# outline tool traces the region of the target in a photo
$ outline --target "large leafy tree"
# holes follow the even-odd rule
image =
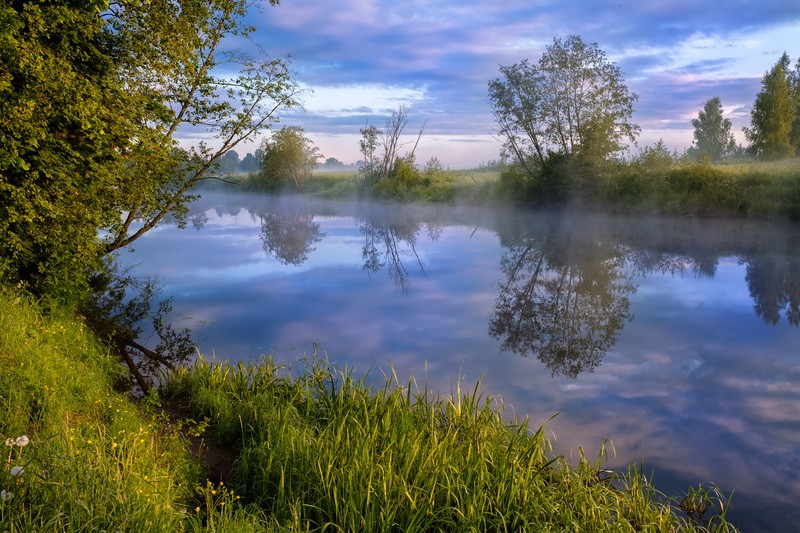
[[[112,273],[113,256],[160,223],[168,215],[183,224],[195,185],[216,176],[219,163],[234,147],[269,127],[278,109],[294,105],[298,90],[286,60],[250,56],[230,51],[229,39],[247,39],[252,30],[244,21],[251,0],[42,0],[38,2],[3,2],[0,6],[0,231],[0,281],[23,284],[37,294],[81,301],[81,314],[117,349],[145,389],[139,370],[147,368],[152,361],[176,363],[188,354],[187,336],[162,322],[169,303],[156,310],[154,326],[161,340],[156,348],[147,348],[135,340],[141,330],[134,324],[151,312],[147,289],[141,297],[125,293],[130,284]],[[186,129],[200,130],[217,139],[211,143],[183,149],[175,136]]]
[[[794,122],[797,115],[797,104],[790,79],[790,60],[788,54],[784,53],[777,63],[762,77],[762,88],[757,96],[751,112],[751,128],[743,128],[750,145],[749,150],[751,154],[764,159],[778,159],[791,156],[795,153],[796,148],[792,146],[791,137]]]
[[[311,140],[304,136],[304,129],[296,126],[284,127],[277,131],[269,138],[264,140],[261,146],[262,156],[258,181],[267,188],[274,190],[290,184],[298,189],[302,189],[306,180],[316,166],[322,156]]]
[[[719,96],[715,96],[706,102],[703,109],[699,111],[697,119],[693,119],[691,123],[694,128],[694,141],[695,145],[693,150],[697,155],[706,157],[712,161],[717,161],[736,152],[736,143],[731,131],[731,120],[723,118],[721,100]]]
[[[500,67],[501,77],[489,82],[489,97],[506,152],[519,162],[531,174],[539,167],[545,166],[551,152],[567,157],[578,156],[584,163],[595,164],[624,149],[626,141],[634,142],[639,128],[630,121],[637,96],[628,90],[619,67],[610,61],[596,43],[587,44],[578,36],[570,36],[564,40],[556,39],[547,48],[537,63],[532,63],[526,59],[516,64]]]
[[[235,146],[268,127],[278,109],[295,104],[297,89],[286,61],[226,51],[228,38],[247,38],[252,30],[244,19],[250,0],[134,0],[73,2],[46,0],[39,2],[4,3],[0,8],[0,179],[0,229],[5,237],[0,245],[0,274],[5,281],[24,282],[38,293],[73,292],[89,279],[88,272],[103,267],[103,257],[131,244],[170,214],[182,222],[193,187],[203,180],[215,177],[217,164]],[[175,134],[188,128],[199,129],[217,138],[213,147],[203,144],[187,149],[178,145]]]
[[[97,230],[112,225],[118,215],[106,203],[110,196],[118,196],[122,189],[133,187],[125,184],[127,148],[136,137],[136,109],[132,97],[118,80],[119,73],[114,58],[115,42],[92,2],[70,8],[63,2],[29,2],[0,6],[0,105],[0,235],[0,273],[4,281],[22,282],[40,294],[60,289],[67,292],[80,280],[82,271],[101,265]]]

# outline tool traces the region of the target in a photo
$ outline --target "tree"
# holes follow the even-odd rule
[[[794,149],[796,155],[800,155],[800,57],[798,59],[793,70],[789,72],[788,78],[791,94],[794,101],[795,110],[792,127],[790,134],[790,143]]]
[[[373,125],[365,125],[365,127],[360,129],[361,137],[359,144],[359,148],[363,156],[363,163],[359,171],[363,177],[366,184],[371,186],[379,179],[378,166],[376,152],[378,145],[379,130]]]
[[[703,109],[698,114],[698,118],[691,121],[694,128],[694,144],[693,151],[697,155],[706,157],[711,161],[718,161],[735,153],[737,148],[735,140],[731,131],[731,120],[722,117],[722,106],[719,96],[715,96],[706,102]]]
[[[113,256],[169,217],[184,225],[193,187],[203,180],[213,178],[217,163],[240,143],[269,128],[276,110],[295,105],[298,92],[286,60],[247,56],[232,50],[227,40],[247,38],[252,30],[244,21],[250,0],[92,0],[84,1],[43,0],[39,2],[4,2],[0,7],[0,233],[0,276],[3,282],[20,283],[36,294],[81,304],[81,313],[98,311],[110,314],[88,322],[117,349],[138,379],[142,366],[125,355],[141,330],[130,325],[150,314],[161,341],[156,348],[137,349],[149,361],[178,361],[185,355],[186,337],[158,323],[168,305],[155,314],[126,306],[132,297],[120,294],[131,283],[113,273]],[[216,138],[215,149],[203,143],[187,149],[177,145],[176,133],[197,128]]]
[[[249,0],[137,0],[72,2],[47,1],[4,3],[0,10],[0,168],[0,229],[5,237],[0,245],[0,275],[7,281],[22,282],[37,293],[72,293],[86,286],[89,272],[104,265],[102,258],[131,244],[169,215],[183,221],[192,188],[202,180],[212,178],[215,165],[236,145],[268,127],[277,109],[294,105],[298,90],[285,59],[255,58],[228,51],[227,38],[247,38],[252,29],[244,22]],[[216,149],[204,144],[185,150],[175,140],[176,132],[187,128],[202,129],[217,138]]]
[[[235,150],[229,150],[224,156],[219,159],[217,170],[218,174],[234,174],[239,172],[240,161],[238,154]]]
[[[240,163],[240,171],[246,173],[253,173],[258,172],[260,164],[259,159],[251,153],[247,153]]]
[[[152,109],[139,124],[137,142],[129,149],[136,157],[129,167],[137,188],[136,194],[124,196],[115,208],[122,221],[110,228],[105,252],[117,250],[130,244],[154,227],[169,213],[183,221],[187,202],[195,198],[188,192],[202,180],[209,178],[208,171],[228,152],[241,142],[251,139],[270,125],[277,110],[295,105],[299,88],[292,80],[287,60],[247,56],[238,51],[226,52],[226,38],[248,38],[253,29],[244,21],[250,0],[153,0],[149,2],[130,0],[109,12],[110,25],[118,41],[122,43],[120,63],[128,91],[135,94],[143,109]],[[203,129],[217,138],[219,148],[212,148],[204,143],[187,151],[177,150],[174,137],[177,130],[185,127]],[[228,71],[238,69],[238,76],[227,75],[216,67],[223,67]],[[269,0],[270,5],[277,5],[279,0]],[[134,222],[139,222],[135,231],[131,230]]]
[[[546,166],[551,152],[569,157],[577,156],[585,164],[599,164],[609,156],[624,149],[626,140],[634,142],[640,127],[630,122],[637,95],[629,92],[619,68],[608,60],[596,43],[585,44],[579,36],[570,36],[565,40],[555,39],[535,65],[526,59],[516,64],[500,67],[501,77],[489,82],[489,97],[500,133],[504,140],[504,155],[509,155],[524,167],[529,176],[533,176],[537,169]]]
[[[87,281],[80,276],[83,271],[102,267],[97,231],[111,225],[120,213],[109,210],[106,201],[123,187],[130,189],[120,178],[126,173],[122,152],[135,136],[135,125],[130,117],[136,113],[130,97],[116,79],[118,72],[111,53],[114,43],[102,20],[96,14],[101,2],[76,3],[74,8],[58,2],[5,3],[0,7],[0,115],[0,235],[0,276],[4,282],[20,283],[36,294],[70,295]]]
[[[762,77],[762,88],[757,96],[751,112],[751,128],[743,128],[750,145],[748,149],[752,155],[765,159],[778,159],[791,156],[796,151],[791,142],[790,137],[797,112],[797,105],[793,96],[789,78],[789,72],[790,60],[788,54],[784,53],[776,64]]]
[[[263,155],[258,179],[261,184],[272,190],[278,189],[289,183],[293,184],[297,189],[302,189],[306,179],[316,167],[321,156],[318,150],[309,139],[305,137],[303,128],[295,126],[282,128],[274,133],[271,138],[265,139],[262,145]]]
[[[364,163],[360,171],[365,179],[365,183],[370,186],[376,185],[380,180],[388,180],[395,176],[401,175],[410,165],[413,169],[413,164],[415,151],[424,132],[425,124],[421,126],[414,141],[403,142],[402,135],[408,123],[408,106],[400,105],[391,115],[385,119],[385,126],[382,131],[372,125],[368,125],[360,130],[362,137],[358,144],[364,159]],[[401,150],[411,143],[411,150],[401,155]],[[381,148],[380,154],[377,148]]]

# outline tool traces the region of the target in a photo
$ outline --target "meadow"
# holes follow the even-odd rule
[[[383,388],[369,388],[348,369],[338,370],[312,356],[302,368],[288,368],[269,359],[233,366],[200,358],[193,365],[164,376],[159,394],[135,400],[114,387],[123,382],[123,369],[77,319],[57,311],[45,312],[13,288],[0,290],[0,364],[5,368],[0,383],[0,434],[7,448],[0,474],[0,531],[346,531],[422,530],[733,531],[724,518],[729,501],[714,486],[694,486],[681,498],[666,498],[653,487],[641,465],[620,473],[604,469],[603,458],[614,451],[611,442],[598,443],[598,451],[584,454],[574,463],[551,453],[546,426],[530,428],[525,420],[508,420],[499,398],[483,397],[479,384],[456,386],[449,395],[440,395],[390,375]],[[232,452],[225,479],[214,478],[191,451],[190,440]]]
[[[645,150],[641,155],[628,161],[613,161],[600,168],[581,168],[564,163],[530,178],[514,165],[455,170],[420,171],[421,179],[414,183],[400,183],[391,188],[381,187],[373,197],[405,201],[440,203],[494,204],[521,204],[537,206],[575,206],[585,209],[630,214],[655,214],[673,216],[783,218],[800,219],[800,157],[779,161],[734,160],[715,163],[693,161],[670,154],[658,154]],[[322,199],[346,199],[365,195],[361,177],[354,171],[316,171],[306,180],[302,194]],[[247,183],[248,179],[243,176],[240,183]]]

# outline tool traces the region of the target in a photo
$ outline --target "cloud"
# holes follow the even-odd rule
[[[301,125],[311,134],[352,134],[349,153],[329,154],[343,160],[356,160],[358,128],[368,119],[374,123],[400,103],[410,104],[415,121],[427,120],[429,134],[458,136],[491,135],[495,127],[487,99],[487,81],[498,76],[498,67],[529,58],[535,61],[552,39],[578,33],[588,42],[596,42],[622,69],[631,89],[640,95],[633,120],[643,127],[643,138],[654,138],[664,129],[685,149],[691,141],[691,119],[707,99],[719,94],[726,109],[745,109],[754,101],[761,76],[796,39],[800,28],[800,3],[780,0],[744,1],[727,0],[713,4],[686,0],[655,1],[605,0],[592,1],[512,0],[501,3],[485,0],[466,3],[454,0],[419,1],[360,0],[325,6],[310,0],[294,0],[250,14],[256,30],[252,39],[274,56],[293,55],[299,81],[315,90],[305,98],[306,112],[293,112],[283,117],[285,123]],[[458,157],[470,155],[470,145],[463,144],[460,151],[449,150],[446,163],[458,167]],[[747,112],[732,117],[736,132],[750,120]]]

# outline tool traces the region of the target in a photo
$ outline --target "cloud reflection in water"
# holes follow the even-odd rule
[[[210,194],[196,205],[208,218],[202,230],[167,228],[137,243],[138,272],[159,274],[167,296],[174,295],[176,314],[205,321],[201,351],[236,360],[271,353],[280,359],[295,359],[318,343],[333,363],[350,365],[379,382],[391,362],[400,377],[410,376],[446,393],[460,376],[470,383],[481,378],[485,394],[502,395],[511,415],[528,416],[535,427],[559,413],[548,425],[557,435],[556,449],[568,455],[579,446],[595,451],[603,438],[611,437],[617,452],[614,467],[641,460],[656,472],[656,486],[668,491],[711,480],[726,490],[736,489],[732,516],[753,529],[776,529],[783,521],[800,521],[794,502],[800,498],[800,329],[796,328],[800,259],[793,228],[754,222],[618,219],[587,215],[514,214],[508,211],[409,208],[355,204],[322,204],[260,197]],[[280,227],[286,221],[301,222],[300,230]],[[594,311],[569,307],[588,302]]]

